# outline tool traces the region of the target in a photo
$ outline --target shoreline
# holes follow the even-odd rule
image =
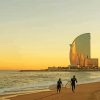
[[[76,99],[73,98],[77,98],[77,100],[95,100],[100,100],[100,96],[99,97],[100,93],[100,82],[92,82],[94,83],[79,84],[76,86],[76,92],[74,93],[72,93],[71,88],[67,88],[63,87],[61,93],[59,94],[56,93],[56,89],[48,91],[46,89],[45,91],[43,90],[35,92],[34,90],[29,92],[23,93],[14,94],[4,95],[0,96],[0,100],[28,100],[25,98],[32,98],[29,100],[39,100],[39,98],[43,98],[43,100],[47,100],[45,99],[48,98],[48,100],[52,100],[50,99],[54,97],[56,100],[59,95],[59,98],[60,98],[60,94],[62,96],[63,94],[63,99],[60,99],[57,100],[66,100],[66,98],[70,98],[69,99],[72,98],[71,100],[76,100]],[[78,99],[80,98],[82,97],[82,95],[84,99]],[[99,98],[99,99],[95,99],[95,98]],[[47,98],[44,98],[45,97]]]
[[[11,100],[7,98],[9,98],[21,95],[24,95],[33,93],[37,93],[47,91],[52,91],[49,89],[39,89],[37,90],[29,90],[16,92],[9,92],[11,93],[1,94],[0,96],[0,100]]]
[[[17,94],[16,95],[21,94],[25,94],[29,93],[27,94],[32,93],[36,93],[44,91],[51,91],[56,89],[56,84],[53,84],[51,85],[47,88],[42,89],[44,88],[38,89],[33,89],[35,88],[31,89],[24,90],[18,91],[11,91],[7,93],[2,93],[1,92],[0,97],[2,96],[11,95],[13,94],[13,95]],[[83,85],[87,84],[96,83],[100,82],[100,81],[86,81],[82,82],[76,84],[78,85]],[[63,86],[64,88],[66,84],[63,84]],[[71,86],[66,87],[69,88]],[[67,83],[67,82],[66,81],[66,83]]]
[[[71,69],[59,70],[51,70],[45,69],[47,70],[18,70],[16,71],[23,72],[94,72],[98,71],[96,72],[100,71],[100,67],[99,69]]]

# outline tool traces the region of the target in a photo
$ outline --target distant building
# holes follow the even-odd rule
[[[89,60],[89,58],[85,60],[85,67],[87,67],[92,68],[90,67],[94,68],[97,68],[98,66],[98,59],[96,58],[90,58]]]
[[[90,41],[90,33],[87,33],[83,34],[77,37],[72,43],[71,45],[70,43],[70,62],[72,69],[73,67],[76,68],[95,68],[96,67],[97,69],[98,65],[98,59],[96,58],[91,58],[91,50],[90,46],[91,48]]]
[[[53,67],[48,67],[48,71],[64,71],[68,69],[68,67],[64,67],[58,66],[59,67],[51,66]]]

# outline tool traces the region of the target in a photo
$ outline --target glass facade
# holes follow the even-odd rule
[[[86,59],[91,57],[90,54],[91,56],[90,51],[90,33],[86,33],[84,34],[83,34],[77,37],[72,43],[71,45],[70,43],[70,64],[73,66],[81,66],[79,67],[84,66],[85,66],[85,61]]]

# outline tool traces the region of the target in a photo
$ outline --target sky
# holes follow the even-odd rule
[[[99,58],[100,60],[100,45],[99,47],[100,39],[100,0],[0,0],[0,68],[1,70],[8,69],[39,69],[44,69],[50,66],[66,66],[70,64],[69,61],[69,44],[71,44],[74,39],[79,35],[85,33],[91,33],[91,54],[93,58]]]

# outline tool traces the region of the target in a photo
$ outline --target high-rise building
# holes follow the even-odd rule
[[[76,38],[75,39],[72,43],[71,45],[70,43],[70,62],[71,66],[80,67],[97,67],[98,65],[98,59],[91,59],[91,52],[90,37],[90,33],[85,33],[81,35],[80,35]]]

